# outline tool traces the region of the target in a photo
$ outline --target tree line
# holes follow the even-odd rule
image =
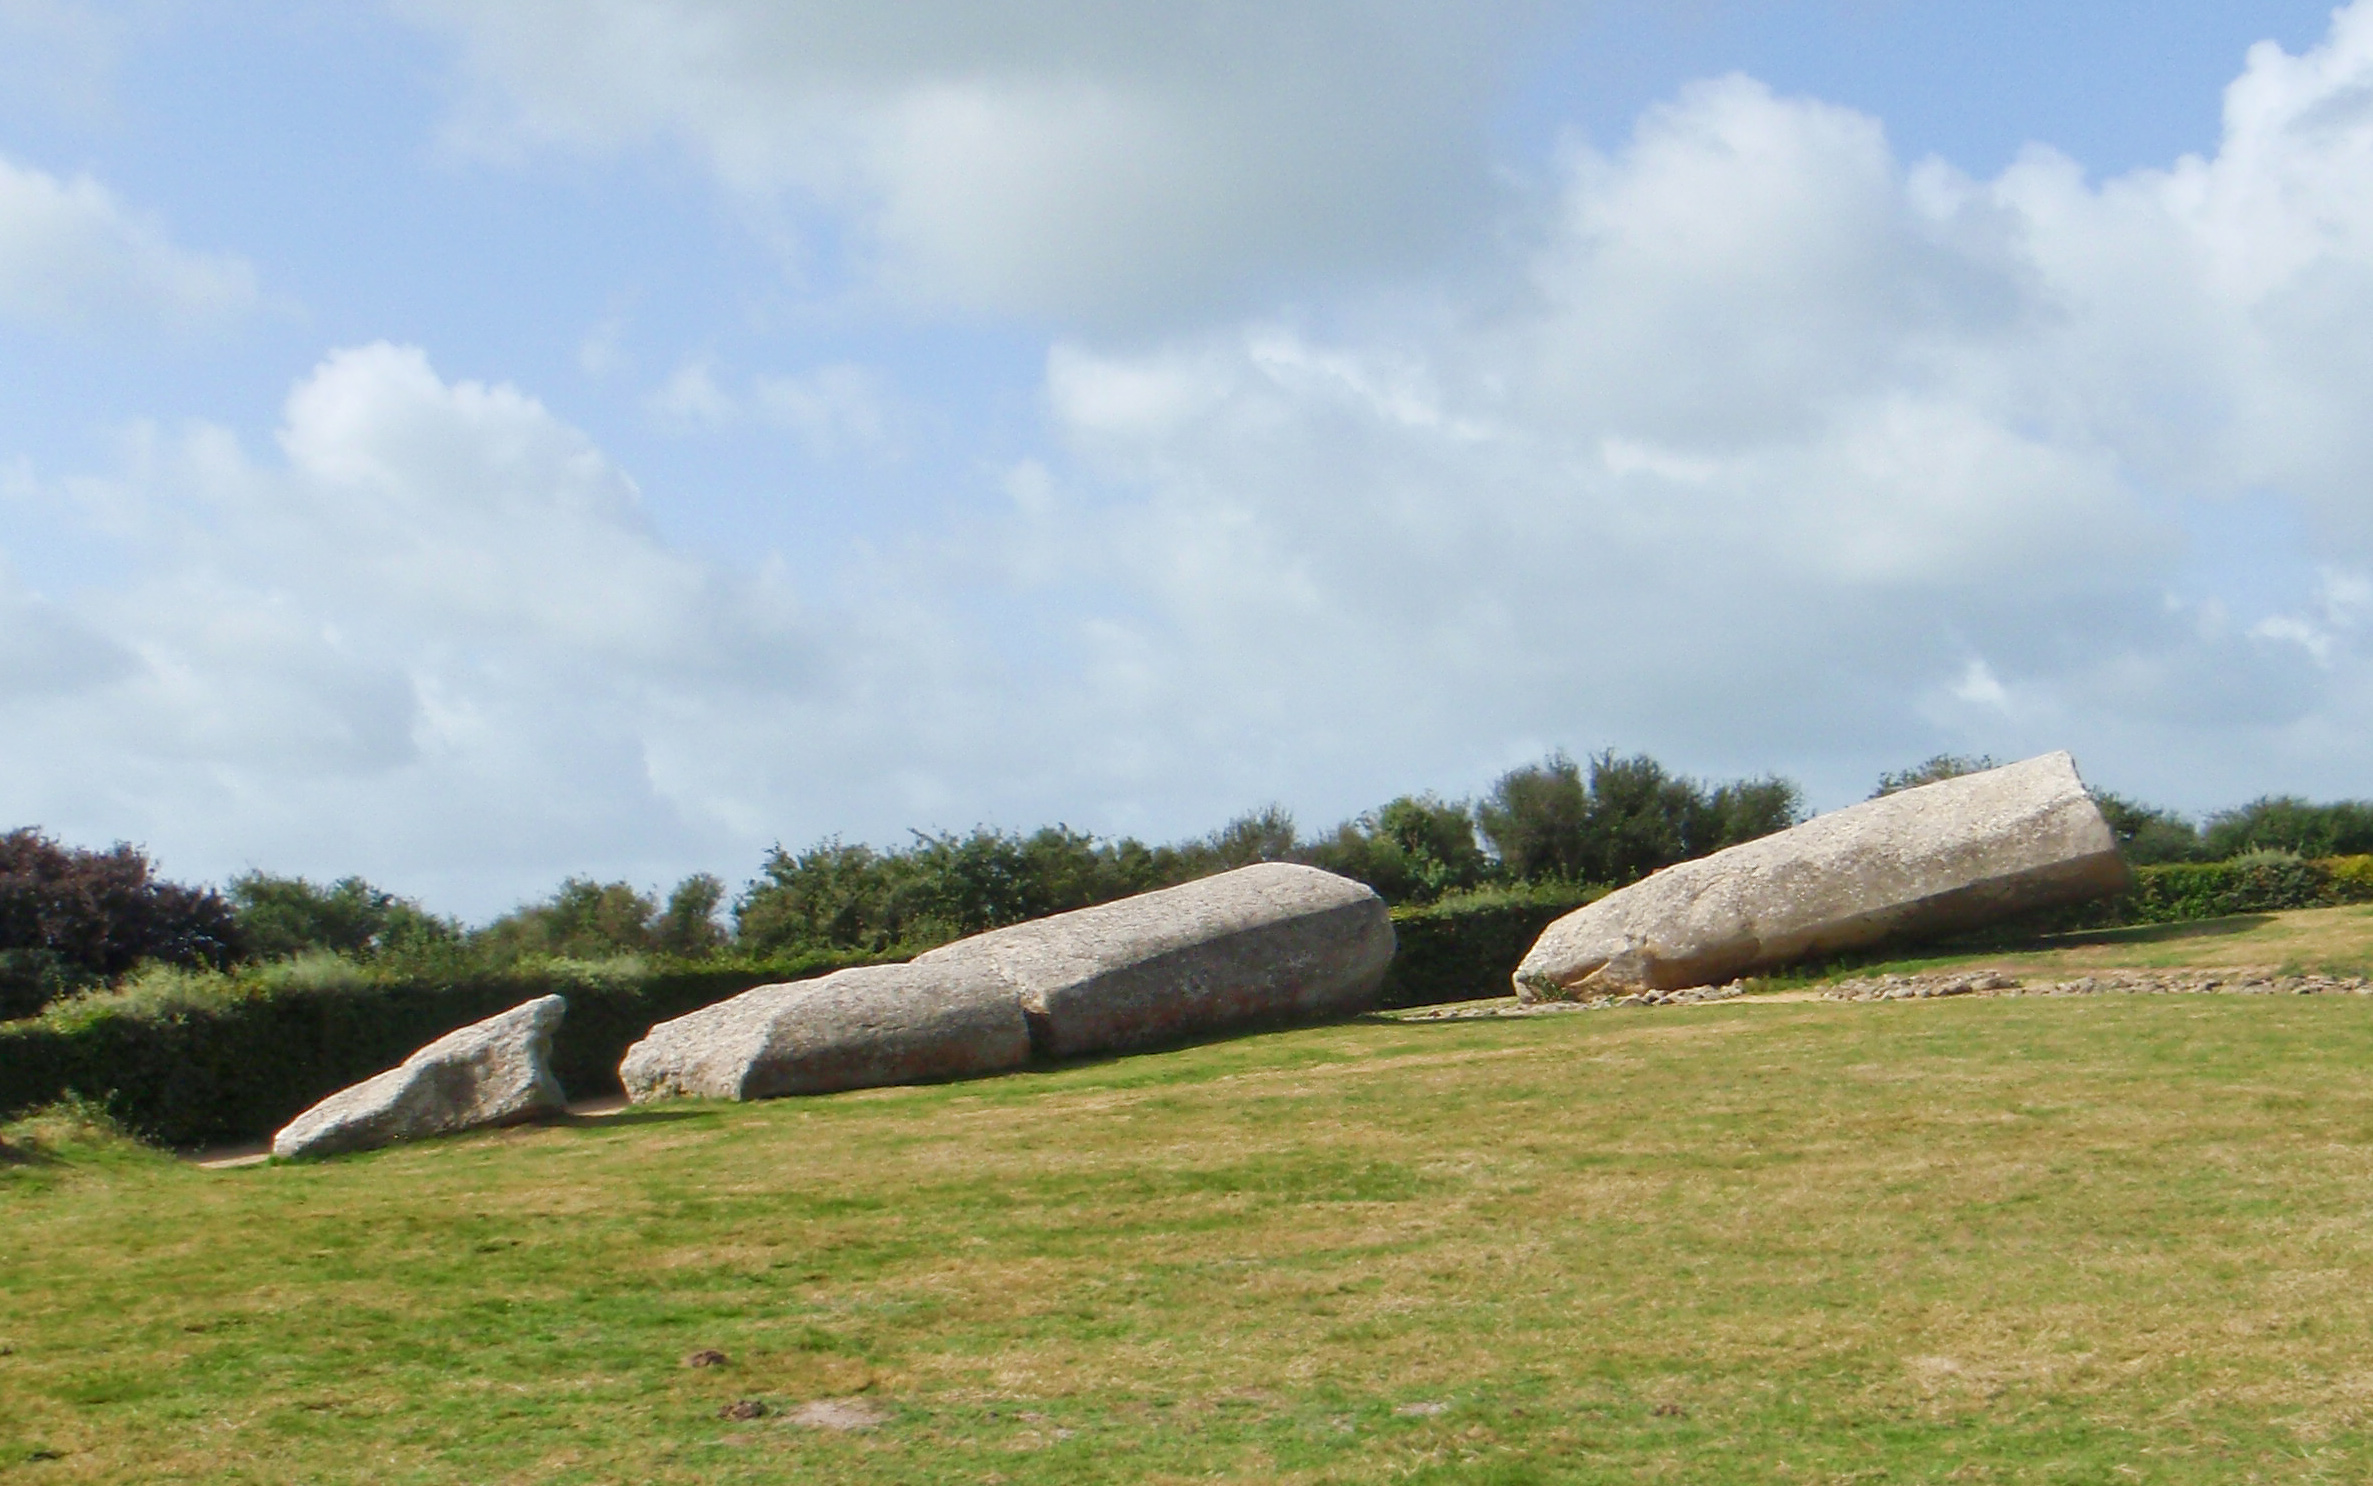
[[[134,846],[90,850],[60,844],[33,827],[0,835],[0,1018],[29,1015],[50,1001],[112,982],[147,961],[212,969],[319,954],[426,975],[481,973],[535,958],[602,959],[625,955],[770,958],[819,948],[893,954],[1263,861],[1298,861],[1359,879],[1396,904],[1547,884],[1622,886],[1663,867],[1787,828],[1804,818],[1802,790],[1778,776],[1714,783],[1675,773],[1649,757],[1604,751],[1579,761],[1561,752],[1506,772],[1477,800],[1405,795],[1308,839],[1282,807],[1253,810],[1202,838],[1163,845],[1094,836],[1059,824],[1024,833],[981,827],[965,834],[916,832],[905,846],[879,847],[829,838],[795,852],[776,845],[738,895],[714,874],[690,875],[665,894],[573,876],[550,894],[474,929],[352,875],[330,883],[250,871],[219,890],[165,882]],[[2129,857],[2138,862],[2221,860],[2264,850],[2319,857],[2373,852],[2373,802],[2266,797],[2198,822],[2106,793],[2096,795]],[[1993,759],[1941,755],[1879,779],[1877,795],[1994,765]]]

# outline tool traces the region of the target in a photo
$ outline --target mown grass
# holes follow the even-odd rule
[[[680,1105],[306,1165],[205,1172],[63,1121],[12,1132],[0,1188],[0,1481],[861,1482],[2344,1481],[2373,1471],[2373,997],[1952,1000],[1905,1005],[1756,1004],[1429,1025],[1366,1021],[974,1083],[742,1106]],[[801,1401],[854,1395],[879,1405],[880,1428],[838,1435],[784,1418]],[[737,1424],[718,1410],[746,1397],[774,1412]],[[682,1358],[713,1346],[731,1363],[695,1371]]]
[[[1830,979],[1980,966],[1999,968],[2024,977],[2070,978],[2113,969],[2255,969],[2281,974],[2321,973],[2348,976],[2373,976],[2373,905],[2243,914],[2212,919],[1998,939],[1981,938],[1924,949],[1861,954],[1796,965],[1751,983],[1758,990],[1780,990],[1817,985]]]

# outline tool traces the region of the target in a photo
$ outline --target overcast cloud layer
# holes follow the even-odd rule
[[[0,449],[0,512],[71,527],[111,561],[94,581],[0,568],[0,813],[85,839],[140,838],[184,873],[359,870],[447,907],[486,913],[577,870],[655,881],[701,867],[745,877],[766,843],[993,822],[1181,835],[1273,798],[1316,826],[1409,789],[1469,790],[1551,746],[1640,748],[1707,773],[1792,772],[1832,806],[1927,752],[2073,749],[2096,782],[2196,810],[2275,789],[2369,795],[2373,589],[2373,0],[2358,0],[2305,55],[2261,45],[2228,90],[2216,154],[2103,180],[2041,146],[1989,179],[1895,153],[1881,120],[1734,75],[1687,84],[1604,151],[1573,137],[1547,161],[1494,160],[1482,124],[1490,95],[1549,12],[1406,6],[1033,8],[986,30],[970,10],[664,3],[445,5],[405,8],[456,48],[459,104],[440,127],[480,168],[530,172],[659,148],[696,160],[796,294],[912,327],[940,316],[1019,327],[1046,345],[1034,439],[974,456],[988,499],[882,529],[802,582],[791,564],[671,542],[654,510],[701,492],[652,489],[536,389],[443,374],[436,345],[331,346],[291,385],[269,444],[159,408],[105,468],[45,471]],[[272,285],[238,255],[190,247],[101,182],[0,159],[0,324],[178,335],[250,314]],[[764,427],[826,461],[893,457],[903,392],[884,368],[847,356],[738,382],[695,357],[654,378],[639,406],[674,438]],[[2279,586],[2245,594],[2220,575],[2229,533],[2268,529]]]

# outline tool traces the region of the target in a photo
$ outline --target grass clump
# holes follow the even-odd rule
[[[102,1102],[70,1094],[0,1125],[0,1192],[50,1183],[67,1168],[138,1166],[167,1159],[124,1127]]]

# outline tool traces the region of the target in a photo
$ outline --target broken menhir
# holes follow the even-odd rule
[[[1902,791],[1830,813],[1785,831],[1673,866],[1558,919],[1545,930],[1513,974],[1521,1001],[1562,1000],[1713,984],[1804,957],[1864,947],[1889,938],[1967,929],[2017,914],[2119,893],[2132,881],[2110,827],[2086,791],[2066,752]]]
[[[299,1159],[376,1148],[400,1141],[519,1122],[566,1110],[565,1096],[550,1067],[552,1037],[566,1010],[565,998],[550,994],[448,1034],[418,1050],[397,1067],[334,1094],[301,1113],[273,1137],[272,1154],[280,1159]]]
[[[1354,1013],[1371,1008],[1395,945],[1387,907],[1367,886],[1314,868],[1268,863],[963,939],[902,964],[844,970],[809,981],[762,987],[656,1026],[629,1050],[619,1072],[635,1102],[680,1095],[748,1099],[980,1075],[1021,1067],[1033,1058],[1127,1051],[1239,1027]]]

